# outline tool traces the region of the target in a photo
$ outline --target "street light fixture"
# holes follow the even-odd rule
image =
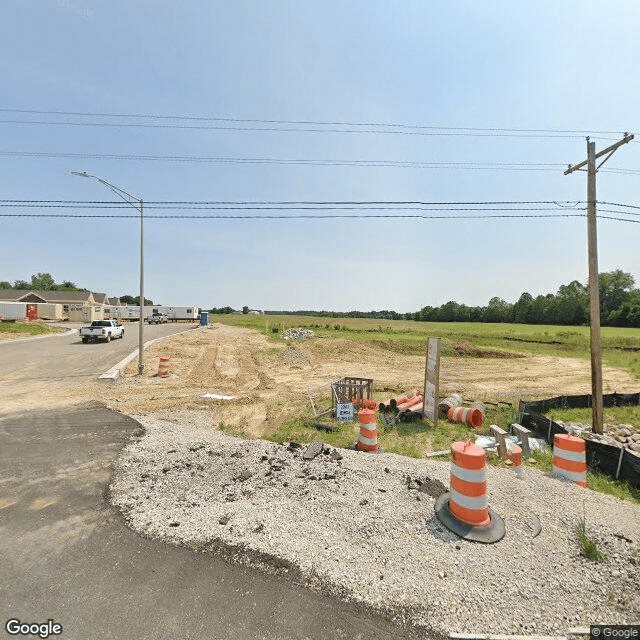
[[[83,172],[78,172],[72,171],[71,174],[76,176],[95,179],[108,188],[123,200],[133,207],[138,210],[138,206],[135,205],[130,201],[133,200],[139,203],[140,221],[140,276],[139,299],[140,304],[139,325],[139,346],[138,371],[141,376],[145,367],[144,363],[143,342],[144,308],[144,276],[143,243],[144,236],[143,219],[143,199],[136,197],[117,186],[97,176]]]

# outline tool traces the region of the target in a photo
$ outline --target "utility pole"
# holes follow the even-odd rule
[[[588,254],[590,314],[591,369],[592,391],[592,432],[603,434],[603,389],[601,351],[599,285],[597,247],[596,196],[596,174],[598,170],[620,146],[629,142],[634,138],[633,134],[626,133],[621,140],[601,151],[596,154],[595,147],[595,142],[591,142],[587,136],[587,159],[575,165],[570,165],[563,175],[567,175],[587,165],[588,178],[587,183],[587,210]],[[606,156],[602,161],[596,168],[596,158]]]

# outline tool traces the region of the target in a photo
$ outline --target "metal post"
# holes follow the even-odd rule
[[[602,377],[600,322],[599,282],[598,269],[597,242],[596,207],[596,181],[595,142],[587,141],[587,157],[588,169],[587,192],[588,251],[590,314],[591,370],[593,400],[592,405],[592,431],[599,434],[603,434],[603,405],[602,392],[603,386]]]
[[[144,359],[144,339],[143,335],[144,331],[144,249],[143,251],[144,243],[143,201],[141,198],[140,203],[140,302],[139,333],[139,348],[138,371],[141,376],[145,369]]]

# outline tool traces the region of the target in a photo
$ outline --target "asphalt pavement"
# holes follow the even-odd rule
[[[0,623],[6,638],[5,622],[13,618],[25,623],[56,623],[62,625],[62,639],[246,639],[267,640],[402,639],[425,637],[357,606],[307,590],[285,577],[274,576],[240,565],[232,564],[211,553],[201,553],[139,536],[127,527],[119,511],[108,503],[108,487],[113,462],[124,445],[140,431],[140,425],[131,418],[96,405],[89,409],[85,404],[75,408],[14,413],[0,418]],[[20,384],[20,364],[33,364],[23,383],[46,361],[58,364],[57,371],[38,374],[96,376],[132,350],[136,342],[130,330],[123,341],[84,346],[75,335],[0,347],[0,376],[12,366],[11,384]],[[145,331],[147,339],[185,328],[179,325],[164,325]]]
[[[83,378],[96,377],[103,373],[138,347],[138,323],[124,323],[124,337],[110,342],[82,343],[77,330],[82,325],[75,323],[64,323],[65,328],[71,328],[74,332],[61,335],[52,335],[45,338],[0,341],[0,379],[10,374],[15,382],[31,380]],[[158,325],[144,325],[144,341],[178,333],[195,326],[190,323],[169,323]]]

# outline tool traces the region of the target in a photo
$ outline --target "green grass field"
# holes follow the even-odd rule
[[[0,333],[11,334],[28,334],[33,336],[46,334],[57,333],[64,331],[64,329],[59,327],[54,327],[37,323],[5,322],[0,322]]]
[[[344,338],[356,341],[365,341],[388,351],[406,354],[424,354],[426,337],[439,337],[442,341],[442,355],[447,356],[472,357],[508,356],[521,353],[590,359],[589,327],[583,326],[576,327],[545,325],[470,323],[440,323],[350,318],[324,318],[307,316],[223,314],[210,316],[210,321],[256,329],[266,333],[273,340],[279,340],[278,335],[271,332],[271,328],[275,326],[280,330],[292,327],[303,327],[313,329],[319,336]],[[627,371],[640,380],[640,329],[630,328],[603,327],[601,331],[602,337],[603,363]]]

